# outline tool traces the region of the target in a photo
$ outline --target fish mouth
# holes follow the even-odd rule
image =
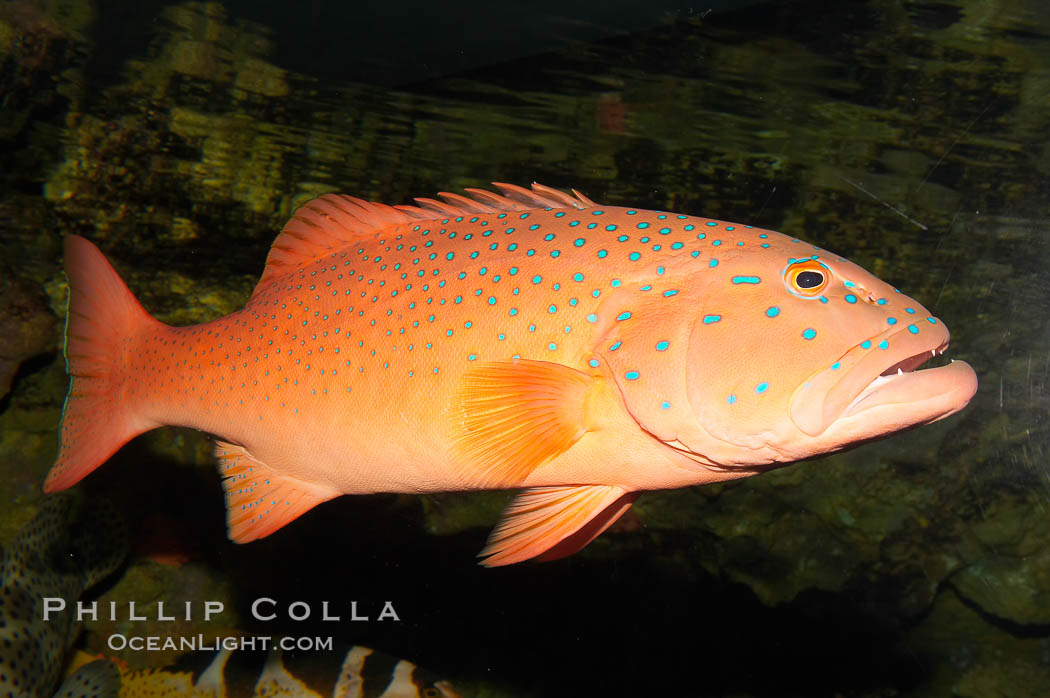
[[[919,369],[924,363],[946,352],[949,342],[949,332],[935,317],[899,328],[892,328],[853,347],[831,366],[817,372],[796,391],[791,402],[791,419],[802,431],[811,436],[821,435],[834,426],[835,436],[844,443],[875,437],[879,435],[944,418],[963,408],[976,392],[977,382],[973,369],[966,362],[956,361],[941,366]]]

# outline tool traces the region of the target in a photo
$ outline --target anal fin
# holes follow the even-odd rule
[[[485,558],[480,564],[487,567],[507,565],[534,558],[545,561],[567,556],[583,548],[619,518],[639,496],[639,492],[630,492],[618,486],[606,485],[589,485],[585,486],[559,486],[530,488],[520,492],[509,505],[479,556]]]
[[[317,488],[292,477],[281,475],[249,454],[243,447],[222,441],[216,441],[215,452],[224,490],[227,515],[228,536],[234,542],[245,543],[267,536],[323,502],[333,498],[339,494],[321,492]]]

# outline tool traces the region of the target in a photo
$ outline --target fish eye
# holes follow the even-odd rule
[[[795,284],[802,289],[811,289],[819,286],[824,283],[824,276],[822,273],[810,270],[806,270],[797,274],[795,278]]]
[[[795,294],[805,297],[814,297],[820,294],[826,287],[830,279],[830,273],[819,261],[808,259],[790,264],[785,271],[785,282],[789,290]]]

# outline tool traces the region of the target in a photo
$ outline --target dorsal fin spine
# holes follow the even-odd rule
[[[353,242],[365,239],[385,227],[423,220],[510,211],[526,211],[534,209],[567,208],[583,209],[596,204],[574,190],[575,197],[534,182],[531,190],[505,183],[493,183],[501,194],[478,189],[466,189],[471,198],[443,191],[437,195],[445,201],[417,197],[417,206],[402,205],[396,206],[366,201],[349,195],[329,194],[313,199],[296,210],[273,243],[262,275],[253,295],[270,286],[274,279],[287,275]]]
[[[458,207],[471,213],[476,213],[489,214],[494,213],[498,210],[490,207],[476,200],[467,198],[461,195],[447,192],[439,192],[438,196],[442,198],[448,204],[454,207]]]

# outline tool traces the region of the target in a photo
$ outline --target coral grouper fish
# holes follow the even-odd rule
[[[206,324],[171,328],[149,317],[92,243],[72,235],[65,246],[70,292],[66,351],[72,382],[61,425],[60,452],[45,484],[48,492],[72,486],[138,433],[163,425],[189,426],[214,434],[227,498],[229,536],[240,543],[266,536],[318,504],[342,494],[521,488],[483,551],[486,566],[563,556],[584,546],[625,512],[641,491],[729,480],[938,420],[963,408],[976,391],[976,373],[964,362],[914,370],[948,346],[949,330],[923,306],[847,260],[802,241],[750,226],[664,212],[600,206],[578,193],[497,184],[500,195],[481,190],[395,207],[329,194],[300,207],[274,242],[261,278],[245,308]]]

